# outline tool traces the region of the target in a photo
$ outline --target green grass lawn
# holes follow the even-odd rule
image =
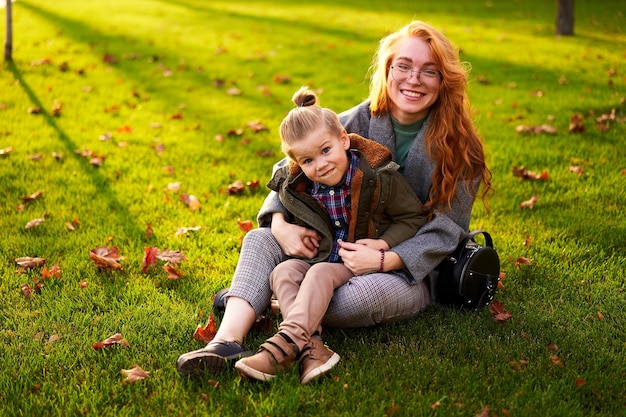
[[[410,0],[333,2],[157,0],[48,1],[20,0],[13,4],[14,62],[0,67],[0,416],[130,415],[373,416],[620,416],[626,414],[626,112],[626,3],[576,0],[575,37],[555,37],[556,2],[539,0],[428,2]],[[325,341],[343,357],[327,379],[302,387],[295,370],[269,385],[246,382],[235,373],[190,381],[179,376],[174,364],[179,354],[203,346],[192,334],[209,319],[212,294],[230,283],[243,235],[239,222],[253,220],[264,198],[272,164],[281,157],[277,129],[297,88],[307,84],[318,90],[322,105],[341,111],[367,97],[367,67],[380,37],[414,18],[428,21],[449,36],[472,67],[470,94],[478,127],[484,137],[495,188],[489,212],[476,203],[471,227],[490,231],[501,259],[504,286],[496,297],[512,315],[508,322],[495,322],[487,309],[474,314],[434,306],[412,321],[355,330],[326,329]],[[146,246],[181,252],[186,259],[175,265],[182,277],[170,280],[161,260],[144,273],[142,262]],[[100,247],[119,248],[121,270],[99,270],[89,252]],[[126,384],[120,371],[138,365],[151,374],[144,380]],[[91,345],[119,332],[129,343],[95,350]],[[16,258],[45,258],[45,267],[21,269]],[[519,166],[548,178],[543,180],[521,179],[512,172]],[[256,329],[245,343],[253,350],[270,334]],[[517,131],[546,124],[557,133],[521,133]],[[570,133],[573,116],[578,115],[584,128]],[[535,195],[538,199],[532,209],[519,206]],[[36,218],[41,224],[26,228]]]

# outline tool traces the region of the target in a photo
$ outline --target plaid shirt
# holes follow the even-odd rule
[[[321,204],[325,208],[329,215],[334,228],[334,239],[330,256],[328,262],[342,262],[338,252],[339,248],[337,240],[346,240],[350,221],[351,195],[350,195],[352,179],[359,165],[359,158],[354,151],[349,151],[350,163],[347,172],[342,180],[336,186],[329,186],[310,181],[307,187],[307,192]]]

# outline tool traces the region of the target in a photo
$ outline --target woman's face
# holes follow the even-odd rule
[[[441,77],[432,75],[439,75],[438,69],[433,62],[429,45],[426,41],[415,37],[402,38],[398,43],[396,53],[392,60],[387,79],[387,89],[391,104],[391,113],[395,119],[402,123],[407,124],[413,123],[426,117],[430,108],[438,100]]]

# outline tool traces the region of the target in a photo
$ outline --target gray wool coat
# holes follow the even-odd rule
[[[467,236],[469,227],[472,206],[476,195],[467,193],[467,188],[462,183],[458,188],[450,210],[436,211],[432,219],[417,231],[415,236],[393,247],[392,251],[398,254],[416,282],[420,281],[430,276],[434,269],[446,256],[454,251],[460,241]],[[372,139],[384,145],[391,151],[393,160],[397,161],[395,138],[390,115],[371,117],[368,100],[338,115],[341,122],[348,132]],[[426,203],[432,183],[432,175],[435,164],[428,154],[425,144],[424,136],[431,120],[427,119],[415,139],[409,151],[403,171],[404,176],[422,203]],[[269,193],[258,215],[259,226],[270,226],[271,214],[275,212],[285,212],[275,192]],[[275,170],[285,164],[284,160],[275,165]],[[435,282],[431,279],[430,285],[432,294]]]

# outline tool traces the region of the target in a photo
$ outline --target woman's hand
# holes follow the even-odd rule
[[[339,253],[345,266],[356,276],[374,272],[380,272],[381,266],[381,254],[380,249],[386,250],[385,246],[388,250],[388,246],[385,242],[383,247],[380,240],[364,239],[353,243],[341,241],[338,242],[340,247]],[[401,258],[394,252],[386,251],[384,255],[383,272],[404,268],[405,266]],[[357,243],[364,241],[366,243]]]
[[[382,249],[386,251],[390,249],[388,244],[387,243],[387,242],[382,239],[359,239],[354,243],[363,245],[373,249],[379,250]]]
[[[274,213],[272,217],[271,230],[273,235],[276,239],[281,247],[284,253],[289,256],[308,259],[312,258],[317,254],[321,237],[315,231],[302,226],[296,225],[286,222],[282,213]]]

